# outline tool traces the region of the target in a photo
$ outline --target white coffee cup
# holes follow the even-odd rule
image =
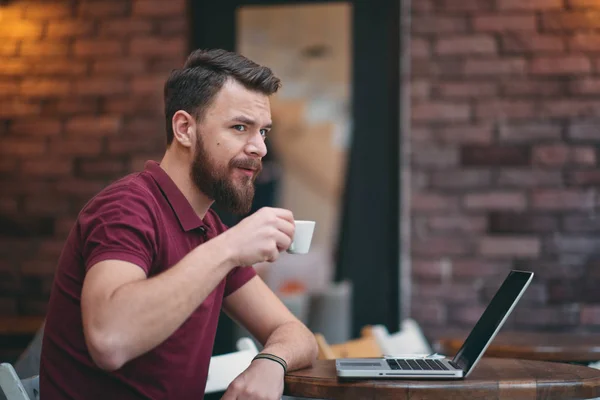
[[[305,254],[309,252],[310,247],[315,226],[315,221],[309,221],[295,220],[295,232],[293,240],[287,252],[293,254]]]

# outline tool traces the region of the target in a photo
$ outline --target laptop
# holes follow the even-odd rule
[[[467,377],[474,368],[520,299],[533,278],[533,272],[512,270],[499,288],[484,312],[453,359],[449,359],[438,355],[429,355],[425,356],[413,355],[402,357],[386,356],[379,358],[352,358],[336,359],[337,376],[342,379],[373,379],[377,378],[394,379],[461,379]]]

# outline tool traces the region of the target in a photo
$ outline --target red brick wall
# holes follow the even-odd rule
[[[162,85],[170,70],[181,65],[188,51],[186,5],[185,0],[167,0],[21,1],[12,0],[0,7],[0,314],[42,314],[44,310],[56,262],[65,237],[82,205],[106,184],[130,171],[139,169],[145,159],[159,157],[164,149],[164,121],[162,117]]]
[[[412,315],[426,326],[472,326],[509,269],[518,268],[537,272],[532,285],[509,322],[516,329],[586,330],[600,327],[600,204],[598,156],[600,145],[600,33],[600,0],[417,0],[412,2],[412,126],[410,139],[412,148]]]

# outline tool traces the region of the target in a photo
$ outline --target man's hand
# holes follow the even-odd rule
[[[281,365],[273,361],[264,359],[259,359],[252,362],[250,366],[231,383],[221,400],[280,400],[283,392],[284,383],[283,379],[284,375],[284,371]]]
[[[222,234],[222,238],[234,253],[234,260],[236,265],[253,265],[260,262],[271,262],[277,259],[280,252],[288,249],[293,239],[295,228],[293,215],[291,211],[283,209],[266,207],[259,210]]]

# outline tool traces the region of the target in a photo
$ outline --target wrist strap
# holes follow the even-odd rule
[[[287,364],[285,360],[279,357],[269,353],[258,353],[253,359],[253,361],[259,359],[267,359],[278,363],[282,366],[284,370],[284,374],[287,373]]]

